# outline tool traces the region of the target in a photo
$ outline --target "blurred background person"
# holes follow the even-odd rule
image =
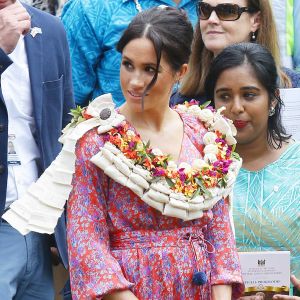
[[[70,49],[72,65],[72,73],[74,86],[75,102],[80,105],[87,105],[89,101],[100,95],[107,93],[111,93],[114,101],[119,107],[124,101],[124,97],[121,92],[119,78],[119,71],[121,59],[121,55],[116,49],[116,45],[123,32],[127,27],[129,23],[137,13],[154,6],[165,5],[179,8],[185,10],[194,25],[197,19],[196,10],[196,6],[197,0],[126,0],[73,0],[66,3],[62,15],[62,20],[66,28]]]
[[[51,236],[32,232],[25,235],[21,234],[1,217],[5,211],[19,199],[23,197],[27,189],[51,163],[61,149],[61,145],[58,141],[62,129],[70,120],[68,113],[74,106],[72,88],[69,50],[64,27],[59,19],[32,7],[13,0],[0,1],[0,72],[1,76],[0,93],[0,244],[0,300],[7,300],[43,300],[53,300],[54,294],[52,272],[51,247],[55,245]],[[66,243],[66,233],[64,215],[59,221],[55,232],[56,244],[65,267],[68,267]],[[14,145],[13,154],[9,153]]]
[[[300,28],[300,0],[270,0],[271,2],[276,24],[279,41],[281,58],[282,65],[288,68],[293,68],[300,71],[300,34],[299,36]]]

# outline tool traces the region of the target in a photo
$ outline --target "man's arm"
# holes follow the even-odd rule
[[[72,74],[74,90],[74,95],[76,104],[83,106],[87,105],[97,84],[97,67],[100,62],[102,50],[102,42],[105,30],[110,21],[108,17],[109,13],[108,5],[107,1],[100,1],[88,0],[84,1],[78,0],[73,0],[66,3],[62,15],[62,20],[66,30],[70,49],[70,53],[72,65]]]

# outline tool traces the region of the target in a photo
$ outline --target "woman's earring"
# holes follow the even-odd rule
[[[275,109],[272,105],[269,110],[269,117],[272,117],[275,113]]]
[[[256,37],[255,32],[251,32],[251,39],[250,37],[251,42],[255,42],[256,41]]]
[[[180,80],[177,80],[175,83],[174,89],[174,93],[177,93],[179,88],[180,82]]]

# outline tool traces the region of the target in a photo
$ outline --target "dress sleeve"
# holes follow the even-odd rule
[[[75,173],[73,179],[73,188],[68,201],[67,212],[67,235],[71,286],[73,299],[100,299],[105,295],[117,290],[129,289],[133,284],[127,281],[124,276],[120,266],[110,252],[109,237],[109,232],[107,222],[107,211],[106,202],[108,195],[108,185],[109,179],[103,172],[90,162],[90,158],[99,151],[99,146],[101,142],[100,138],[95,129],[89,132],[79,140],[76,146],[76,160]]]
[[[88,101],[92,100],[92,94],[97,84],[97,66],[100,62],[102,51],[103,38],[108,24],[109,24],[109,14],[108,1],[75,0],[67,2],[63,10],[62,16],[62,20],[66,30],[70,49],[70,53],[72,64],[72,74],[75,100],[76,104],[83,106],[88,105]]]
[[[233,298],[235,299],[241,296],[244,289],[244,285],[242,279],[239,259],[231,226],[227,201],[221,200],[212,208],[213,217],[212,221],[208,225],[204,233],[207,240],[213,245],[214,245],[215,251],[209,254],[211,265],[211,285],[232,285],[233,291]]]

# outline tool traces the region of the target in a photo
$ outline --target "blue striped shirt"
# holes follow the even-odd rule
[[[65,26],[69,43],[72,66],[72,72],[75,98],[75,102],[80,105],[86,105],[89,101],[102,94],[111,93],[114,100],[117,106],[121,105],[124,101],[119,81],[119,73],[121,58],[121,54],[117,52],[115,47],[122,34],[132,19],[139,12],[133,0],[69,0],[65,6],[62,15],[62,20]],[[196,7],[197,0],[182,0],[177,6],[186,11],[192,23],[195,24],[197,20]],[[143,10],[160,5],[176,6],[175,2],[171,0],[138,0]]]

